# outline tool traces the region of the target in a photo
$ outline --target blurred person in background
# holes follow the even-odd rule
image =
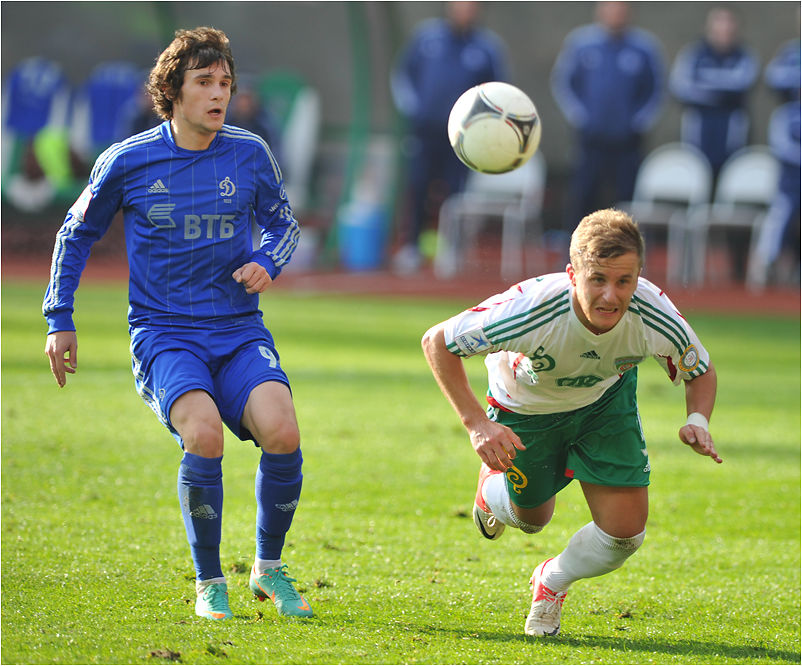
[[[577,142],[570,202],[567,208],[567,216],[572,222],[599,208],[606,207],[618,201],[631,200],[640,163],[643,136],[655,123],[661,110],[664,69],[661,47],[653,35],[631,25],[631,8],[628,2],[597,2],[596,7],[596,22],[573,30],[565,39],[551,74],[552,93],[568,124],[575,130]]]
[[[453,104],[464,91],[483,82],[507,79],[507,53],[499,37],[488,30],[478,27],[481,5],[477,2],[444,2],[446,17],[426,20],[417,29],[399,57],[391,75],[391,89],[396,106],[407,122],[408,135],[404,143],[408,161],[409,217],[401,230],[402,246],[393,259],[393,268],[400,273],[412,273],[419,269],[423,259],[420,246],[421,235],[439,203],[449,195],[461,191],[466,179],[467,169],[454,154],[447,137],[447,120]]]
[[[759,61],[755,53],[743,44],[740,37],[738,21],[733,11],[725,7],[714,7],[707,13],[703,39],[681,49],[674,62],[669,83],[671,92],[683,106],[681,121],[681,141],[697,148],[707,157],[716,180],[727,158],[748,144],[750,133],[750,119],[747,105],[749,92],[754,86],[760,71]],[[736,280],[742,281],[745,277],[750,240],[748,230],[730,229],[725,238],[733,259],[733,272]]]
[[[699,149],[708,159],[716,176],[727,158],[739,149],[747,145],[749,139],[750,121],[747,105],[748,94],[757,81],[760,69],[757,55],[740,41],[738,20],[732,10],[724,7],[715,7],[707,13],[704,38],[681,49],[674,62],[669,83],[671,92],[683,106],[681,125],[681,140]]]
[[[163,120],[157,113],[154,107],[152,98],[146,87],[146,76],[139,92],[127,110],[124,122],[127,126],[129,135],[137,134],[161,124]]]
[[[268,110],[266,109],[252,84],[247,77],[240,80],[237,93],[232,99],[227,114],[227,123],[246,129],[263,138],[268,144],[275,157],[280,161],[281,153],[281,139],[280,132]]]
[[[779,96],[782,102],[800,100],[800,78],[802,74],[802,42],[798,36],[782,44],[766,67],[764,74],[764,83]],[[797,26],[799,29],[802,12],[798,5],[796,15]]]
[[[783,284],[798,284],[800,279],[800,215],[802,192],[802,172],[800,168],[800,153],[802,149],[800,141],[800,80],[802,76],[802,67],[800,63],[800,40],[796,38],[785,43],[765,68],[764,81],[784,102],[771,114],[768,132],[768,142],[772,152],[780,164],[780,173],[776,195],[759,233],[754,262],[750,266],[749,285],[761,289],[767,282]]]
[[[51,204],[74,200],[81,188],[81,180],[87,173],[86,166],[70,145],[70,126],[74,91],[60,63],[36,55],[18,62],[3,82],[2,145],[2,197],[19,210],[32,213],[44,210]]]

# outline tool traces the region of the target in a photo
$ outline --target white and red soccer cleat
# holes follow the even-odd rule
[[[525,623],[525,634],[531,636],[555,636],[559,634],[561,618],[561,609],[568,591],[555,593],[544,585],[541,580],[544,567],[553,557],[536,566],[530,581],[533,594],[530,610]]]

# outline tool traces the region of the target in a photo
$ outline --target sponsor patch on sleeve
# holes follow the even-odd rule
[[[479,328],[457,335],[454,340],[455,343],[464,354],[471,355],[479,353],[492,346],[488,339],[481,328]]]
[[[692,373],[699,365],[700,360],[698,351],[694,345],[690,344],[683,352],[678,364],[678,368],[685,373]]]

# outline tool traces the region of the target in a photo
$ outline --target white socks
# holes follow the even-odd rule
[[[275,569],[281,567],[282,563],[281,559],[275,560],[264,560],[257,558],[255,558],[253,569],[259,574],[266,572],[269,569]]]
[[[201,581],[196,580],[195,584],[196,588],[196,594],[199,595],[203,594],[203,593],[209,585],[216,583],[226,583],[226,577],[218,577],[216,578],[209,579]]]
[[[639,534],[628,538],[619,538],[613,537],[603,531],[594,523],[590,522],[573,535],[564,551],[545,566],[541,580],[545,586],[553,592],[563,592],[576,580],[598,576],[608,573],[618,568],[640,547],[645,537],[645,530]]]
[[[521,520],[513,511],[507,488],[505,474],[493,474],[485,480],[482,490],[482,494],[488,507],[498,521],[506,525],[520,529],[525,533],[536,533],[542,530],[544,526],[531,525]]]
[[[594,522],[590,522],[573,535],[564,551],[544,566],[542,583],[553,592],[563,592],[576,580],[599,576],[610,572],[620,567],[643,543],[645,536],[645,530],[639,534],[628,538],[616,538],[604,532]],[[486,479],[482,489],[482,494],[488,507],[498,521],[506,525],[520,529],[526,533],[535,533],[541,531],[543,527],[525,523],[514,513],[508,493],[505,474],[494,474]]]

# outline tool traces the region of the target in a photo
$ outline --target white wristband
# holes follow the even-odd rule
[[[702,414],[698,412],[694,412],[689,414],[687,418],[686,425],[692,425],[700,427],[709,432],[709,423],[707,418]]]

